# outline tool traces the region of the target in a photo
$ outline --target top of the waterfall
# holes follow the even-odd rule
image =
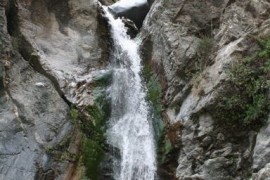
[[[110,6],[112,7],[116,6],[117,7],[121,7],[126,8],[130,7],[139,6],[139,5],[147,3],[147,0],[121,0],[117,2]]]

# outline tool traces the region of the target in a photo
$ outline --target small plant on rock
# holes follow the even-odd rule
[[[197,47],[197,52],[199,63],[198,67],[199,71],[202,71],[205,67],[211,63],[211,56],[214,52],[215,48],[215,43],[216,45],[214,38],[210,37],[204,36],[200,41]]]

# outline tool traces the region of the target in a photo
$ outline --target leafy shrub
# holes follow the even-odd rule
[[[215,47],[216,44],[214,38],[209,37],[205,36],[203,36],[197,47],[197,52],[199,63],[199,67],[197,67],[201,72],[206,66],[210,64],[211,59],[211,55],[213,54]]]
[[[244,58],[232,66],[230,73],[230,79],[229,83],[231,88],[226,94],[226,96],[222,97],[218,107],[219,107],[219,118],[224,122],[235,123],[237,122],[245,126],[258,125],[262,123],[266,119],[270,109],[268,96],[269,92],[270,84],[270,39],[258,41],[262,49],[253,53],[253,55]]]

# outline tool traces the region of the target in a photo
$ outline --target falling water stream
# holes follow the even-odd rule
[[[111,60],[111,65],[113,73],[113,81],[110,90],[112,105],[111,118],[110,116],[107,132],[106,132],[108,144],[119,150],[120,158],[114,161],[114,179],[119,180],[154,180],[156,173],[156,163],[154,138],[151,119],[149,113],[149,108],[146,99],[146,93],[140,76],[141,66],[141,59],[139,53],[139,41],[130,39],[130,38],[127,34],[127,30],[121,19],[115,19],[108,11],[107,7],[103,7],[107,18],[111,27],[111,33],[114,45]],[[132,2],[137,0],[129,0]],[[128,0],[121,0],[127,2]]]

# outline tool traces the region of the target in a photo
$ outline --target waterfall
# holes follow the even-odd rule
[[[156,167],[155,146],[151,118],[150,119],[149,108],[146,99],[146,93],[140,76],[141,66],[141,59],[139,53],[139,40],[133,40],[127,35],[127,31],[121,19],[115,19],[108,11],[107,7],[103,7],[107,18],[111,27],[111,33],[114,45],[111,60],[111,66],[113,73],[113,80],[110,90],[110,94],[112,103],[111,116],[108,123],[108,128],[106,133],[108,144],[119,150],[120,158],[114,161],[114,179],[119,180],[154,180],[156,173]]]

